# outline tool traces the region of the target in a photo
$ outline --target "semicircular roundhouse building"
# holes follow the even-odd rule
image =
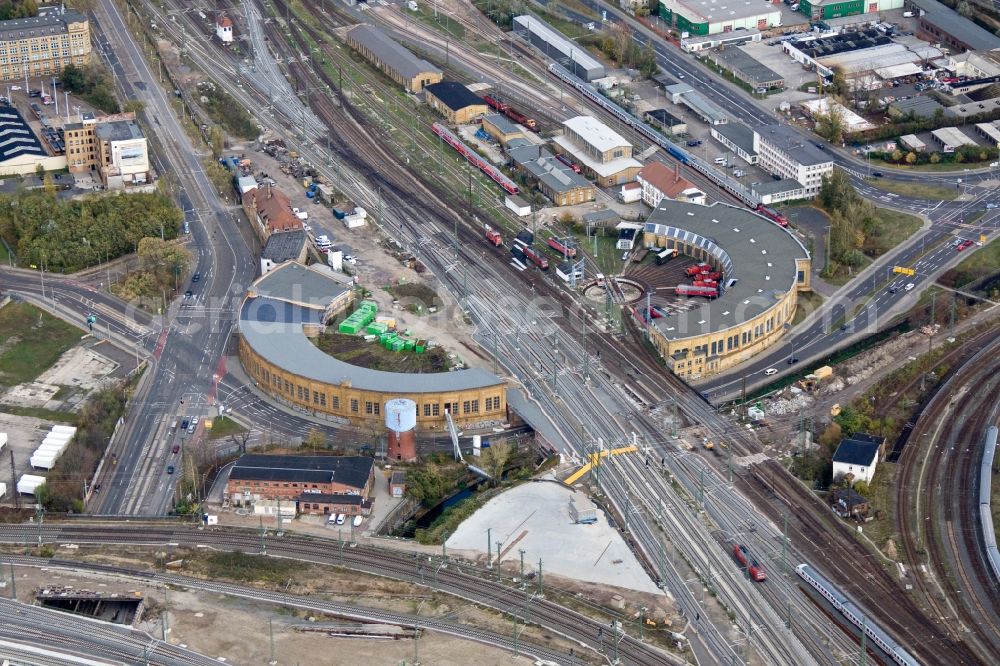
[[[798,292],[810,290],[811,261],[808,251],[790,231],[747,209],[720,203],[706,206],[663,199],[645,222],[642,241],[646,248],[675,249],[723,273],[719,297],[711,300],[690,298],[695,307],[652,320],[649,329],[650,340],[659,352],[668,368],[681,377],[694,380],[717,374],[748,359],[778,341],[788,329],[796,311]]]
[[[449,410],[458,426],[471,426],[507,420],[506,387],[502,379],[484,369],[473,369],[436,373],[403,373],[374,370],[349,364],[324,353],[308,339],[321,333],[330,319],[347,310],[352,302],[352,286],[341,282],[332,275],[288,261],[255,281],[250,287],[240,310],[239,327],[239,354],[244,369],[256,381],[258,388],[284,403],[347,424],[382,429],[384,422],[384,405],[388,400],[407,397],[417,403],[417,430],[441,429],[445,427],[445,411]]]

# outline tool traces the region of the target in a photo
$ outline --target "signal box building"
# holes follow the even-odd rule
[[[475,119],[486,115],[490,110],[483,99],[461,84],[453,81],[442,81],[424,87],[425,98],[429,106],[445,116],[451,125],[466,124]]]
[[[432,64],[416,56],[379,29],[367,24],[358,24],[345,33],[345,38],[348,45],[368,60],[390,78],[411,93],[420,92],[426,85],[440,82],[443,78],[443,72]]]

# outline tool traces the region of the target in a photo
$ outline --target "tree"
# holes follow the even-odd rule
[[[930,155],[929,161],[933,164],[937,164],[941,161],[941,157],[940,153],[936,152],[935,152]]]
[[[210,140],[213,153],[216,157],[220,157],[224,151],[225,145],[225,136],[221,128],[217,125],[213,125],[210,131]]]
[[[444,497],[450,485],[447,479],[437,465],[429,464],[425,467],[408,471],[407,476],[406,493],[426,506],[432,506]]]
[[[853,489],[859,494],[863,496],[867,496],[870,491],[869,484],[863,480],[859,480],[854,482]]]
[[[508,441],[495,443],[488,448],[482,450],[480,462],[484,469],[491,477],[492,484],[495,488],[501,482],[504,470],[514,450],[512,442]]]
[[[231,434],[230,437],[231,441],[236,445],[241,454],[245,454],[247,450],[247,445],[250,435],[250,430],[244,430],[237,433]]]
[[[843,67],[838,65],[832,68],[832,76],[829,90],[832,94],[842,96],[846,95],[849,91],[846,72]]]
[[[843,139],[845,127],[846,126],[841,109],[831,104],[826,113],[814,113],[815,132],[832,143],[841,143]]]
[[[973,13],[969,3],[964,0],[961,0],[956,7],[956,12],[962,16],[967,18],[971,17],[972,13]]]
[[[172,288],[175,284],[179,275],[191,262],[193,257],[191,252],[186,248],[169,241],[165,241],[154,237],[140,239],[138,246],[138,255],[142,269],[152,276],[155,286],[160,289]]]
[[[896,150],[892,152],[891,156],[893,161],[898,163],[899,162],[903,159],[903,154],[900,150]]]
[[[918,158],[917,154],[912,151],[907,153],[905,160],[908,164],[912,165],[916,163]]]
[[[838,423],[834,422],[826,427],[818,439],[821,445],[828,447],[834,446],[840,442],[843,436],[841,427]]]
[[[841,409],[841,413],[834,418],[836,423],[840,425],[844,434],[849,437],[854,435],[857,432],[865,430],[868,424],[868,419],[860,412],[852,406],[847,406]]]
[[[314,427],[309,429],[309,431],[303,441],[303,447],[307,447],[311,451],[315,451],[319,449],[326,448],[326,437],[321,431]]]
[[[140,100],[128,100],[122,107],[123,112],[129,112],[137,114],[142,112],[145,107],[145,103]]]

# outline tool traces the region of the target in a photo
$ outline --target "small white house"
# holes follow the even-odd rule
[[[565,282],[569,283],[572,281],[582,281],[584,276],[583,270],[579,268],[579,264],[567,262],[562,262],[556,268],[556,275]]]
[[[216,36],[225,44],[229,44],[233,42],[233,23],[231,19],[224,15],[217,16],[216,25]]]
[[[633,249],[635,244],[636,239],[642,227],[641,225],[625,222],[620,222],[616,227],[618,234],[618,239],[616,243],[616,248],[620,250],[625,250],[629,251]]]
[[[870,482],[874,474],[878,462],[879,444],[875,442],[855,439],[843,439],[838,447],[833,457],[833,479],[837,481],[847,474],[852,474],[856,481]]]
[[[623,203],[633,203],[641,200],[642,196],[642,184],[638,182],[630,182],[622,185],[618,195],[619,201]]]

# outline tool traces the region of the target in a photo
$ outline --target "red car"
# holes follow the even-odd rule
[[[957,251],[962,251],[972,246],[975,243],[971,240],[966,240],[957,246]]]
[[[173,454],[177,454],[179,452],[180,448],[180,446],[176,444],[172,447],[172,452]]]

